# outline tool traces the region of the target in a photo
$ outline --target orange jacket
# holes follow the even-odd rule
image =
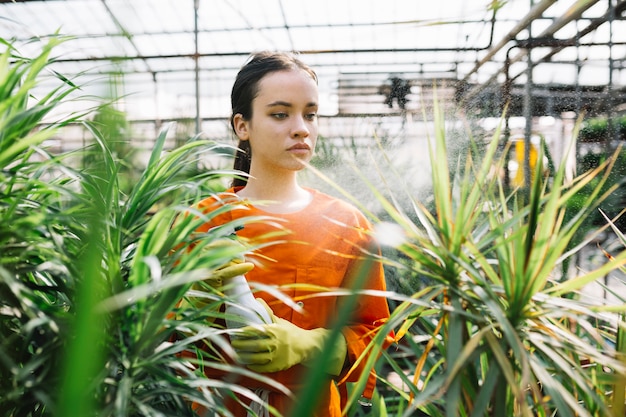
[[[320,290],[297,285],[306,284],[329,288],[345,287],[350,289],[350,281],[366,254],[371,238],[365,233],[371,226],[361,212],[347,203],[315,190],[309,189],[313,196],[312,202],[306,208],[294,213],[276,215],[267,212],[242,200],[231,190],[204,200],[197,206],[201,211],[211,212],[222,205],[228,205],[230,210],[215,216],[198,231],[205,231],[233,220],[256,216],[272,217],[276,221],[260,220],[248,222],[237,234],[254,245],[264,245],[247,258],[257,266],[245,276],[253,288],[255,282],[278,287],[304,309],[302,314],[265,292],[256,292],[255,297],[263,298],[272,309],[275,315],[306,329],[324,327],[329,328],[337,315],[342,297],[330,296],[319,296]],[[342,374],[335,378],[342,386],[341,394],[330,378],[316,415],[327,417],[340,415],[342,403],[346,400],[344,383],[358,380],[366,361],[362,360],[358,365],[353,366],[377,330],[390,315],[386,299],[374,296],[359,296],[356,308],[346,327],[341,329],[348,346],[347,363]],[[267,375],[297,393],[307,369],[299,364],[290,369]],[[365,285],[366,289],[385,290],[384,272],[380,262],[373,262]],[[291,404],[286,396],[277,392],[270,392],[270,404],[286,415]],[[370,375],[366,396],[372,392],[375,375]],[[234,414],[246,416],[242,408]],[[245,381],[239,384],[247,386]]]

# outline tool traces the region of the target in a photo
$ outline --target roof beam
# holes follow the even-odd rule
[[[537,4],[510,30],[508,34],[503,37],[500,42],[491,48],[488,52],[474,67],[464,78],[462,81],[467,82],[470,76],[478,70],[481,66],[490,61],[493,56],[499,51],[509,42],[514,39],[521,31],[527,28],[532,21],[542,16],[542,15],[550,6],[556,2],[556,0],[544,0]]]
[[[583,12],[600,0],[578,0],[562,15],[557,19],[547,28],[536,37],[539,38],[545,38],[553,36],[556,32],[562,28],[568,23],[581,17]],[[485,82],[478,85],[471,90],[464,96],[463,101],[468,101],[484,89],[484,86],[491,84],[496,81],[498,75],[506,69],[507,64],[497,71]],[[517,62],[527,55],[529,49],[524,48],[514,57],[508,60],[508,66],[513,63]],[[510,41],[515,39],[513,38],[505,40],[505,38],[499,43],[500,49]],[[467,81],[470,75],[478,69],[478,64],[471,72],[467,74],[463,81]],[[534,8],[529,13],[527,17],[533,13]],[[487,62],[483,57],[482,63]],[[547,2],[554,2],[551,0],[547,0]],[[533,20],[531,19],[526,26]],[[489,58],[493,57],[494,53]]]

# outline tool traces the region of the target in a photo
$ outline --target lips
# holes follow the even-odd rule
[[[296,150],[305,150],[309,151],[310,150],[310,146],[304,143],[298,143],[300,144],[296,144],[289,148],[288,149],[289,151]]]

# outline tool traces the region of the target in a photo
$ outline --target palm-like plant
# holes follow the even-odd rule
[[[43,97],[31,97],[31,93],[49,62],[51,51],[62,39],[53,37],[37,57],[30,59],[21,56],[11,43],[0,40],[5,49],[0,56],[0,169],[0,292],[1,296],[0,315],[1,324],[0,365],[3,377],[0,382],[2,410],[17,415],[25,415],[29,412],[42,412],[41,401],[45,396],[48,375],[60,365],[59,353],[62,348],[61,333],[65,327],[58,320],[66,315],[64,308],[72,283],[66,279],[68,275],[63,251],[59,251],[59,243],[71,247],[75,239],[62,221],[56,221],[63,217],[62,202],[67,199],[61,180],[50,179],[57,162],[39,146],[46,140],[54,136],[59,127],[72,121],[75,115],[41,129],[37,127],[76,87],[69,81],[61,78],[59,86]]]
[[[616,313],[624,310],[624,305],[609,306],[581,301],[578,293],[587,285],[626,264],[626,250],[614,255],[598,268],[570,278],[561,276],[560,264],[581,249],[582,245],[570,250],[569,245],[577,229],[589,214],[598,208],[612,189],[601,191],[612,166],[608,163],[565,184],[563,166],[549,177],[541,176],[542,167],[538,166],[530,189],[505,192],[498,172],[504,172],[504,158],[498,158],[499,130],[484,148],[472,150],[452,177],[449,170],[444,116],[436,105],[431,151],[434,210],[429,210],[413,198],[411,211],[395,203],[393,196],[397,191],[370,185],[389,218],[402,227],[405,241],[396,248],[398,256],[388,257],[389,264],[405,277],[402,285],[410,290],[406,296],[393,296],[399,302],[386,326],[405,338],[396,351],[384,352],[386,363],[402,381],[393,385],[382,378],[388,402],[396,391],[394,410],[398,415],[459,416],[611,416],[614,410],[623,409],[623,380],[626,368],[615,348],[619,326]],[[567,213],[569,201],[593,180],[597,183],[576,214]],[[383,198],[383,190],[393,199]]]
[[[119,184],[123,162],[116,159],[105,136],[92,123],[82,122],[93,137],[93,144],[77,152],[79,156],[89,153],[89,167],[72,167],[73,154],[54,156],[37,147],[67,123],[80,121],[82,114],[72,115],[37,131],[45,115],[62,104],[77,87],[62,77],[58,88],[33,104],[30,96],[41,71],[50,65],[50,53],[58,41],[54,38],[35,59],[19,58],[10,42],[2,42],[8,48],[0,58],[0,160],[2,168],[0,175],[0,370],[0,411],[7,416],[56,415],[60,416],[117,415],[192,415],[191,401],[218,411],[222,406],[218,388],[253,394],[236,385],[205,378],[200,367],[215,362],[207,352],[193,361],[180,355],[183,350],[196,351],[195,343],[223,343],[223,330],[202,325],[204,317],[217,314],[214,307],[223,302],[221,294],[204,294],[210,299],[205,312],[186,309],[172,313],[189,286],[238,254],[231,251],[187,252],[186,245],[193,239],[202,244],[220,237],[217,231],[200,237],[194,234],[203,216],[180,216],[202,193],[222,187],[218,172],[196,170],[197,163],[217,145],[194,137],[176,150],[165,151],[166,129],[157,139],[150,159],[140,178],[128,191]],[[182,335],[172,344],[174,333]],[[232,369],[233,374],[247,371]]]

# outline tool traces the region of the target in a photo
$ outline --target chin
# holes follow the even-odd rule
[[[309,157],[305,158],[295,158],[295,159],[290,165],[291,169],[299,171],[305,168],[309,165],[311,159],[312,158]]]
[[[307,166],[308,163],[302,163],[298,164],[295,164],[290,168],[294,171],[299,171],[304,170]]]

